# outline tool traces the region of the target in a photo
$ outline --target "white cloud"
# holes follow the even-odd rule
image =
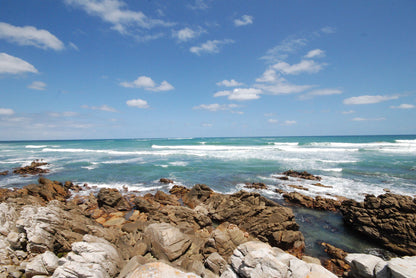
[[[272,66],[272,68],[284,74],[293,75],[295,75],[303,73],[316,73],[322,70],[323,68],[326,64],[322,63],[316,63],[315,61],[311,60],[302,60],[300,63],[291,65],[285,62],[279,62]]]
[[[325,51],[324,51],[320,49],[316,49],[309,51],[305,56],[305,58],[311,58],[320,57],[324,57],[325,55]]]
[[[189,8],[195,10],[205,10],[209,8],[208,3],[207,5],[206,0],[195,0],[195,3],[192,5],[188,5]]]
[[[72,42],[70,42],[69,45],[69,47],[77,51],[79,51],[79,49],[77,45]]]
[[[98,106],[94,106],[82,105],[81,107],[85,109],[98,110],[108,112],[119,112],[114,108],[109,106],[104,104],[105,105]]]
[[[272,124],[277,124],[279,121],[276,119],[268,119],[268,122]]]
[[[300,96],[299,98],[302,100],[310,99],[316,96],[324,96],[333,95],[342,94],[342,91],[338,89],[317,89],[319,90],[314,90],[305,94]]]
[[[271,117],[275,116],[275,113],[265,113],[264,116],[267,117]]]
[[[36,81],[32,82],[29,86],[28,84],[28,88],[35,90],[45,90],[47,85],[46,83],[39,81]]]
[[[323,33],[327,34],[331,34],[336,32],[336,28],[334,27],[327,26],[320,29],[322,30],[319,30]]]
[[[265,72],[261,78],[256,79],[257,82],[265,82],[271,84],[255,84],[254,87],[262,90],[274,95],[286,94],[299,93],[307,90],[315,86],[312,85],[298,85],[290,83],[285,79],[276,74],[274,71],[269,69]]]
[[[37,73],[38,71],[34,66],[27,62],[19,58],[9,55],[5,53],[0,53],[0,74],[6,73],[9,74],[21,74],[27,72]]]
[[[303,38],[291,38],[291,37],[282,41],[281,43],[267,51],[265,56],[261,57],[261,59],[266,60],[271,63],[283,60],[287,58],[289,54],[294,52],[300,48],[304,46],[305,46],[308,41],[307,39]]]
[[[248,25],[253,23],[253,18],[254,20],[253,16],[248,15],[244,15],[239,19],[235,19],[234,21],[234,25],[238,27]]]
[[[344,99],[343,103],[349,105],[369,104],[373,104],[378,103],[385,101],[396,99],[400,98],[398,96],[376,95],[362,95],[364,96],[353,97],[345,99]]]
[[[219,91],[214,94],[214,97],[216,97],[229,96],[232,92],[228,90],[223,90],[225,91]]]
[[[199,36],[200,34],[204,32],[204,30],[200,28],[199,30],[195,30],[188,28],[190,27],[186,27],[177,31],[172,31],[172,36],[177,39],[178,39],[179,42],[185,42]]]
[[[297,123],[297,121],[293,120],[287,120],[282,124],[285,125],[293,125]]]
[[[235,81],[237,80],[232,79],[230,80],[224,80],[216,83],[217,86],[234,87],[241,86],[245,84]]]
[[[221,45],[234,43],[234,41],[229,39],[225,39],[223,40],[209,40],[199,46],[194,46],[190,48],[190,52],[196,54],[196,55],[200,55],[204,53],[219,53]]]
[[[204,127],[211,127],[214,125],[210,123],[202,123],[201,126]]]
[[[213,104],[202,104],[198,106],[193,107],[194,110],[207,110],[213,112],[230,110],[239,106],[235,104],[231,104],[225,105],[227,104],[221,104],[215,103]]]
[[[15,113],[13,109],[5,108],[0,108],[0,115],[7,116],[13,115]]]
[[[416,107],[415,105],[411,104],[402,104],[398,106],[390,106],[391,109],[412,109]]]
[[[149,106],[147,102],[147,101],[140,99],[131,99],[133,100],[128,100],[126,103],[127,105],[131,107],[135,107],[143,109],[149,108]]]
[[[278,81],[280,77],[277,75],[276,71],[270,68],[266,70],[261,77],[256,79],[256,82],[261,82],[270,83]]]
[[[352,121],[381,121],[386,119],[384,117],[376,118],[367,118],[355,117],[357,118],[353,118]]]
[[[348,110],[350,111],[342,111],[342,114],[352,114],[357,112],[353,110]]]
[[[19,45],[26,46],[34,46],[39,48],[46,49],[60,50],[64,49],[64,44],[56,37],[48,31],[43,29],[37,29],[36,27],[30,26],[19,27],[8,24],[9,23],[0,22],[0,39],[4,39],[10,42],[15,43]]]
[[[139,76],[137,79],[131,82],[121,82],[120,85],[127,88],[142,88],[149,91],[159,92],[160,91],[166,91],[173,90],[174,88],[171,84],[166,81],[162,81],[160,85],[157,85],[150,77],[144,76]]]
[[[106,22],[112,24],[112,29],[117,31],[122,34],[127,34],[130,27],[138,27],[147,30],[157,26],[162,26],[166,27],[171,26],[174,24],[162,20],[154,19],[148,17],[143,13],[139,11],[133,11],[128,9],[126,3],[120,0],[104,0],[100,1],[92,0],[65,0],[65,4],[80,8],[90,15],[97,16]]]
[[[80,115],[76,112],[68,111],[64,112],[54,112],[48,113],[48,116],[56,118],[61,117],[74,117]]]
[[[250,100],[259,99],[262,92],[260,89],[252,88],[237,88],[232,91],[220,91],[214,94],[214,97],[228,96],[228,99],[231,100],[243,101]]]

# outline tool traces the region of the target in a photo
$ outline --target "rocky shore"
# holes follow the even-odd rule
[[[0,189],[0,277],[202,277],[362,277],[415,277],[415,257],[396,258],[389,261],[368,259],[365,254],[349,254],[330,245],[325,246],[332,259],[321,264],[320,260],[304,255],[305,242],[291,208],[279,205],[255,192],[241,191],[230,195],[216,193],[206,185],[198,184],[190,188],[174,185],[168,194],[162,191],[141,196],[132,192],[121,192],[115,189],[103,188],[95,193],[85,191],[88,187],[67,182],[63,183],[40,177],[37,184],[28,185],[20,189]],[[414,230],[415,200],[390,194],[384,194],[389,196],[369,197],[362,203],[348,200],[330,207],[344,214],[346,224],[356,226],[359,232],[377,231],[381,241],[396,246],[395,251],[408,250],[399,254],[414,255]],[[390,231],[396,241],[389,238],[388,233],[382,231]],[[260,190],[263,184],[250,184]],[[171,183],[171,180],[161,179],[160,183]],[[312,203],[321,203],[326,201],[312,199]],[[391,214],[395,222],[387,220]],[[308,178],[319,179],[302,173]],[[396,225],[402,226],[402,230],[397,230]]]

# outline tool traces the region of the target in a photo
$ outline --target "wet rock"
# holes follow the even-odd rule
[[[267,185],[263,183],[254,183],[250,184],[246,184],[245,187],[251,189],[256,189],[260,190],[264,189],[268,189]]]
[[[292,185],[288,184],[290,185],[286,185],[292,188],[298,189],[302,190],[309,191],[309,189],[301,185]]]
[[[286,176],[283,176],[281,177],[276,178],[280,180],[285,180],[286,181],[290,179]]]
[[[416,223],[416,201],[411,197],[387,193],[377,197],[370,195],[366,196],[364,202],[358,202],[351,200],[344,201],[340,209],[343,215],[344,222],[357,231],[367,236],[380,243],[386,248],[396,253],[403,255],[416,255]]]
[[[281,173],[284,175],[292,177],[305,179],[309,180],[313,180],[320,181],[321,179],[321,177],[317,176],[315,176],[305,171],[301,172],[296,171],[292,170],[288,170],[288,171]]]
[[[341,202],[337,200],[326,198],[319,196],[318,196],[314,198],[302,194],[297,192],[292,192],[288,193],[284,193],[283,196],[286,202],[297,204],[305,207],[310,208],[321,210],[336,211],[341,207]]]
[[[350,271],[350,266],[346,263],[345,258],[348,254],[348,253],[343,250],[332,245],[324,242],[320,244],[325,248],[325,252],[329,255],[330,259],[324,261],[324,265],[327,269],[336,274],[341,277],[344,273]]]
[[[13,172],[14,174],[27,175],[36,175],[45,173],[49,173],[49,171],[50,170],[41,168],[41,166],[49,165],[47,164],[49,163],[38,161],[33,161],[30,166],[21,167],[14,169]]]
[[[155,223],[151,224],[145,229],[144,236],[149,243],[151,247],[152,255],[159,259],[163,259],[167,260],[172,261],[184,254],[191,244],[190,238],[175,227],[167,223]]]
[[[127,278],[140,278],[157,277],[188,278],[197,278],[201,276],[191,273],[185,273],[162,262],[154,262],[150,263],[137,267],[132,273],[127,276]]]
[[[2,171],[1,173],[0,171],[0,176],[4,176],[8,175],[8,172],[10,171]]]
[[[174,181],[170,179],[165,178],[161,178],[159,181],[162,183],[168,184],[173,183],[174,183]]]
[[[59,260],[59,266],[55,271],[52,277],[115,277],[120,270],[122,262],[120,255],[114,246],[104,239],[89,235],[85,235],[82,242],[77,242],[72,244],[72,252],[68,253],[67,256]]]
[[[315,184],[311,184],[318,187],[329,188],[334,188],[331,186],[327,186],[320,183],[313,183]]]

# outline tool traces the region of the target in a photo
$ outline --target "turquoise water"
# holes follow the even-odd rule
[[[414,196],[416,192],[416,136],[338,136],[336,137],[273,137],[251,138],[198,138],[164,139],[95,140],[0,142],[0,171],[11,170],[17,167],[28,165],[35,159],[42,159],[49,163],[50,174],[45,175],[51,179],[61,181],[69,180],[81,184],[87,183],[96,190],[101,187],[111,187],[121,189],[125,186],[142,194],[159,190],[168,191],[172,184],[162,184],[158,182],[161,177],[172,179],[175,183],[190,187],[197,183],[205,183],[218,192],[232,193],[244,188],[245,183],[262,182],[268,184],[269,190],[263,190],[261,194],[283,203],[282,198],[275,190],[297,191],[311,196],[320,195],[332,196],[338,195],[362,201],[366,193],[378,195],[384,193],[383,189],[390,189],[392,192]],[[325,241],[353,252],[374,252],[376,246],[353,234],[342,225],[342,217],[338,214],[320,212],[299,208],[294,208],[297,220],[306,239],[307,248],[306,253],[321,257],[325,256],[319,245],[319,241],[325,239]],[[288,182],[277,179],[287,169],[304,170],[322,177],[321,183],[332,188],[325,188],[314,186],[314,182],[291,178]],[[23,177],[16,175],[0,176],[0,187],[20,187],[36,181],[37,177]],[[295,189],[289,186],[294,184],[306,187],[308,191]]]

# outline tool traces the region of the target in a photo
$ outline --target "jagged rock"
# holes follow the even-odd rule
[[[169,193],[173,194],[178,197],[183,198],[181,197],[190,191],[191,190],[184,186],[182,186],[174,185],[169,191]]]
[[[283,176],[284,175],[292,177],[305,179],[310,180],[315,180],[320,181],[321,179],[321,177],[317,176],[315,176],[305,171],[301,172],[296,171],[292,170],[287,170],[289,171],[283,172]]]
[[[250,184],[246,184],[245,187],[251,189],[259,189],[257,190],[264,189],[268,189],[267,185],[263,183],[254,183]]]
[[[213,193],[212,189],[210,189],[207,185],[203,184],[197,184],[187,193],[182,197],[183,202],[191,208],[195,208],[195,207],[203,202],[205,202]]]
[[[154,197],[155,201],[159,202],[160,204],[165,205],[180,206],[180,204],[175,197],[176,196],[170,195],[169,195],[161,191],[157,191]]]
[[[350,271],[350,267],[345,261],[345,257],[349,254],[343,250],[332,245],[324,242],[320,244],[325,248],[325,252],[329,255],[330,259],[324,261],[324,265],[327,269],[336,274],[339,276],[341,276],[346,272]]]
[[[30,166],[21,167],[14,169],[13,172],[14,174],[27,175],[36,175],[40,174],[47,173],[50,171],[47,169],[39,168],[42,166],[48,165],[48,163],[44,162],[37,161],[33,161]]]
[[[97,196],[98,205],[101,207],[107,208],[111,208],[115,209],[119,211],[121,210],[125,211],[130,209],[130,205],[128,203],[123,197],[121,193],[116,189],[110,188],[101,188]]]
[[[166,223],[155,223],[151,224],[145,229],[144,236],[148,241],[151,247],[151,251],[152,255],[159,259],[164,259],[172,261],[184,254],[191,244],[191,241],[189,237],[181,232],[180,230],[170,224]]]
[[[52,275],[55,270],[58,266],[58,262],[59,258],[53,253],[49,251],[45,251],[47,252],[38,255],[26,265],[25,274],[26,277],[29,278],[33,277],[37,275],[43,275],[48,276]]]
[[[388,193],[377,197],[370,195],[366,196],[364,202],[357,202],[353,200],[347,200],[342,203],[341,210],[345,223],[354,229],[380,243],[386,248],[396,253],[404,255],[416,255],[416,223],[416,200],[409,196],[405,196]]]
[[[134,270],[131,274],[126,277],[129,278],[146,278],[153,277],[186,278],[197,278],[201,276],[191,273],[185,273],[162,262],[153,262],[140,266]]]
[[[170,179],[165,178],[161,178],[159,181],[162,183],[168,184],[173,183],[174,183],[174,181]]]
[[[319,196],[318,196],[314,198],[302,194],[297,192],[292,192],[288,193],[284,193],[283,196],[285,200],[285,201],[303,206],[309,208],[317,209],[321,210],[336,211],[340,208],[341,204],[341,202],[337,200],[326,198]]]
[[[308,277],[335,278],[338,277],[319,265],[313,264],[309,264],[289,254],[278,248],[273,248],[269,245],[265,243],[256,241],[251,241],[243,244],[238,247],[230,258],[232,269],[237,276],[246,278],[251,277],[272,277],[293,278]],[[229,269],[220,276],[223,277],[233,277]]]
[[[205,259],[205,264],[211,271],[217,275],[219,275],[224,272],[228,264],[222,256],[216,252],[210,254],[206,260]]]
[[[289,208],[283,207],[257,193],[250,193],[241,191],[232,195],[214,194],[205,201],[206,207],[212,220],[222,223],[227,221],[237,225],[241,229],[246,231],[251,235],[265,242],[269,242],[272,246],[276,246],[286,250],[289,250],[300,257],[304,247],[304,239],[302,233],[298,231],[299,227],[295,221],[293,211]],[[193,188],[192,190],[198,191]]]
[[[182,206],[166,206],[159,211],[167,216],[168,221],[177,225],[181,227],[187,227],[192,229],[190,230],[196,230],[208,226],[212,225],[211,219],[207,216],[189,208]],[[152,218],[152,216],[149,217]]]
[[[138,196],[140,197],[136,197],[134,200],[135,205],[139,211],[144,212],[154,212],[160,208],[160,203],[148,198],[142,197]]]
[[[56,181],[52,181],[41,176],[38,180],[39,184],[31,184],[24,187],[20,192],[24,195],[29,195],[41,198],[45,201],[49,201],[56,200],[63,201],[70,197],[70,191],[66,188],[60,183]]]
[[[16,230],[15,225],[15,223],[18,217],[18,214],[16,210],[16,206],[14,204],[10,203],[2,202],[4,203],[0,203],[0,234],[4,236],[7,236],[11,231],[15,231]]]
[[[120,255],[114,246],[105,240],[104,239],[89,235],[85,235],[82,242],[76,242],[72,244],[72,252],[68,253],[67,256],[59,260],[59,266],[55,271],[52,277],[99,277],[115,277],[116,274],[119,273],[122,261]]]

